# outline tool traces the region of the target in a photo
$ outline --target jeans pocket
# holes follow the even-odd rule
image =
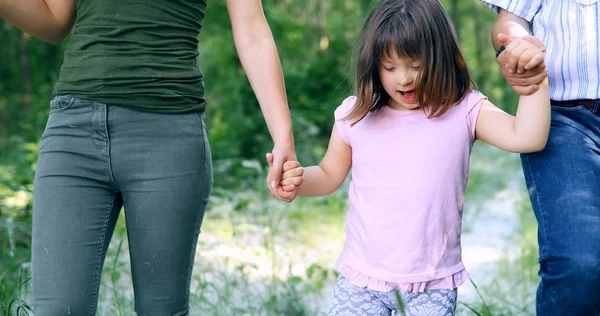
[[[202,136],[202,144],[204,152],[204,157],[205,167],[209,175],[205,184],[209,188],[208,193],[210,195],[210,189],[214,181],[213,177],[213,173],[212,156],[205,120],[205,114],[203,111],[202,113],[198,112],[197,115],[199,120]]]
[[[552,110],[555,111],[569,112],[572,111],[585,111],[589,110],[586,106],[582,105],[573,104],[573,106],[565,105],[558,105],[552,104],[551,107]]]
[[[50,103],[50,112],[53,113],[51,112],[61,111],[66,109],[73,105],[75,102],[75,97],[74,97],[70,95],[59,95],[61,96],[56,96]]]

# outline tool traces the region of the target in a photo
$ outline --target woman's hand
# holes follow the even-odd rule
[[[271,153],[267,153],[266,158],[270,168],[269,176],[267,181],[271,183],[269,185],[272,196],[284,201],[289,202],[293,201],[297,194],[297,187],[302,184],[304,170],[296,160],[288,160],[282,163],[278,173],[274,170],[275,164],[274,165],[275,155]],[[276,174],[280,179],[277,185],[273,187],[273,183],[270,179],[272,174]]]

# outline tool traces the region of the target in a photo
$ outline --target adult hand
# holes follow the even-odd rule
[[[499,33],[498,38],[505,47],[505,50],[498,56],[497,61],[500,66],[501,73],[514,91],[522,95],[530,95],[539,89],[538,84],[542,82],[547,76],[546,67],[544,63],[543,54],[545,48],[540,40],[532,36],[526,36],[522,38],[512,37]]]
[[[271,195],[283,201],[290,202],[294,200],[297,193],[296,187],[293,183],[284,187],[280,183],[284,168],[287,170],[300,167],[300,165],[295,159],[295,154],[294,156],[294,160],[288,160],[280,164],[279,173],[274,172],[275,162],[275,155],[271,153],[266,153],[266,159],[270,168],[269,176],[267,181],[271,184],[269,186],[271,193]],[[279,179],[276,185],[273,185],[273,181],[270,174],[277,174]]]

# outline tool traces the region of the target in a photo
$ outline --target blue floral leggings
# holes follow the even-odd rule
[[[348,279],[341,274],[335,287],[332,306],[329,312],[329,316],[387,316],[392,315],[392,310],[396,316],[404,315],[400,312],[399,305],[394,291],[386,292],[380,292],[356,286],[350,283]],[[404,303],[406,316],[451,316],[455,315],[457,296],[457,289],[441,290],[427,290],[423,292],[400,293]]]

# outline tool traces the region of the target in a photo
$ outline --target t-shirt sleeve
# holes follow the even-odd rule
[[[341,105],[337,107],[334,113],[335,122],[335,126],[336,126],[340,134],[342,139],[346,144],[350,145],[348,132],[351,127],[351,122],[343,119],[349,114],[353,107],[356,101],[356,96],[350,96],[343,101]]]
[[[472,143],[475,141],[475,131],[478,117],[484,100],[487,100],[487,97],[478,91],[474,90],[465,98],[464,102],[466,109],[466,121],[469,134]]]
[[[498,13],[501,8],[518,16],[530,22],[532,21],[534,17],[539,11],[542,5],[542,0],[479,0],[484,2],[487,6],[493,9]]]

